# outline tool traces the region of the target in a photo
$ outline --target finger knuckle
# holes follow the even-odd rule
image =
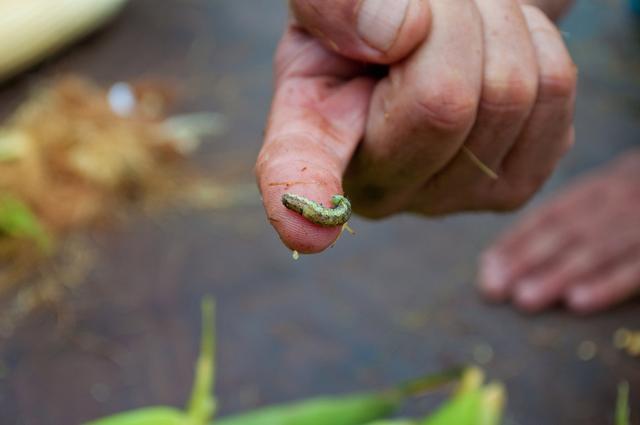
[[[532,21],[543,22],[547,22],[548,18],[546,14],[538,7],[533,5],[527,4],[523,4],[521,8],[524,15],[529,17]]]
[[[455,79],[446,80],[440,81],[438,85],[428,85],[417,90],[416,105],[419,120],[443,131],[458,131],[467,128],[473,124],[477,110],[479,100],[478,95]]]
[[[507,113],[520,115],[529,111],[535,102],[537,95],[537,76],[529,70],[517,65],[511,65],[508,70],[497,73],[487,76],[483,84],[481,108],[492,112],[501,113]]]
[[[573,97],[576,90],[578,78],[577,68],[573,62],[569,59],[565,61],[559,61],[555,63],[549,64],[542,70],[540,80],[540,94],[543,98],[550,99],[563,99]]]

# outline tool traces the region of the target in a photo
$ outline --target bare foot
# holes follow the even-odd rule
[[[481,260],[479,276],[481,290],[488,298],[498,301],[511,300],[521,309],[531,312],[539,311],[562,301],[572,310],[581,313],[590,313],[609,308],[640,293],[640,149],[627,153],[604,169],[579,181],[518,223],[485,252]]]

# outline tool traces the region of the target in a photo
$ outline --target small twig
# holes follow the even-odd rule
[[[498,179],[498,175],[490,168],[486,165],[467,147],[463,145],[462,150],[473,163],[490,178],[496,180]]]
[[[337,243],[340,239],[345,231],[346,231],[351,235],[353,236],[357,233],[347,224],[349,223],[344,223],[340,232],[337,237],[331,245],[330,247],[333,248]]]
[[[347,224],[349,223],[344,223],[343,226],[343,230],[341,231],[346,231],[352,235],[354,235],[357,233]]]

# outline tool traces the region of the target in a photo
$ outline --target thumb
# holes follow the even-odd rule
[[[276,87],[263,147],[256,163],[256,173],[267,217],[286,246],[302,253],[315,253],[323,250],[333,243],[341,231],[340,227],[322,227],[309,221],[297,213],[285,208],[281,200],[284,193],[289,192],[329,206],[332,195],[342,194],[342,176],[364,132],[369,101],[375,81],[367,77],[348,78],[348,74],[356,73],[359,66],[327,51],[314,39],[293,29],[284,37],[279,50],[278,60],[288,65],[276,81]],[[316,69],[323,69],[326,74],[319,76],[315,75]]]
[[[405,57],[424,40],[428,32],[430,21],[430,11],[426,0],[291,0],[290,5],[298,24],[322,41],[325,46],[349,58],[374,63],[387,64],[399,61]]]

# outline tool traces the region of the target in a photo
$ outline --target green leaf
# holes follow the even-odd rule
[[[168,407],[149,407],[130,411],[114,415],[104,418],[85,423],[84,425],[190,425],[190,420],[183,412],[177,409]]]
[[[369,393],[330,397],[319,397],[280,405],[270,406],[222,418],[216,421],[216,425],[350,425],[358,425],[365,424],[388,417],[409,397],[420,395],[460,379],[462,368],[457,368],[446,371],[424,376],[384,391]],[[415,423],[407,420],[389,422],[389,425],[405,425]]]
[[[439,408],[436,412],[421,423],[421,425],[478,425],[477,421],[479,417],[482,403],[482,390],[481,389],[470,390],[456,396]]]
[[[48,251],[51,245],[51,241],[50,237],[38,219],[26,204],[9,194],[0,195],[0,233],[13,238],[24,238],[34,240],[43,251]]]
[[[473,367],[465,371],[455,395],[432,415],[419,424],[424,425],[499,425],[502,419],[502,414],[506,398],[504,388],[501,384],[494,383],[483,387],[484,373],[480,369]]]
[[[390,416],[397,409],[399,401],[395,397],[391,398],[377,393],[365,393],[331,397],[320,397],[279,405],[269,406],[251,411],[221,418],[216,421],[214,425],[361,425]]]

